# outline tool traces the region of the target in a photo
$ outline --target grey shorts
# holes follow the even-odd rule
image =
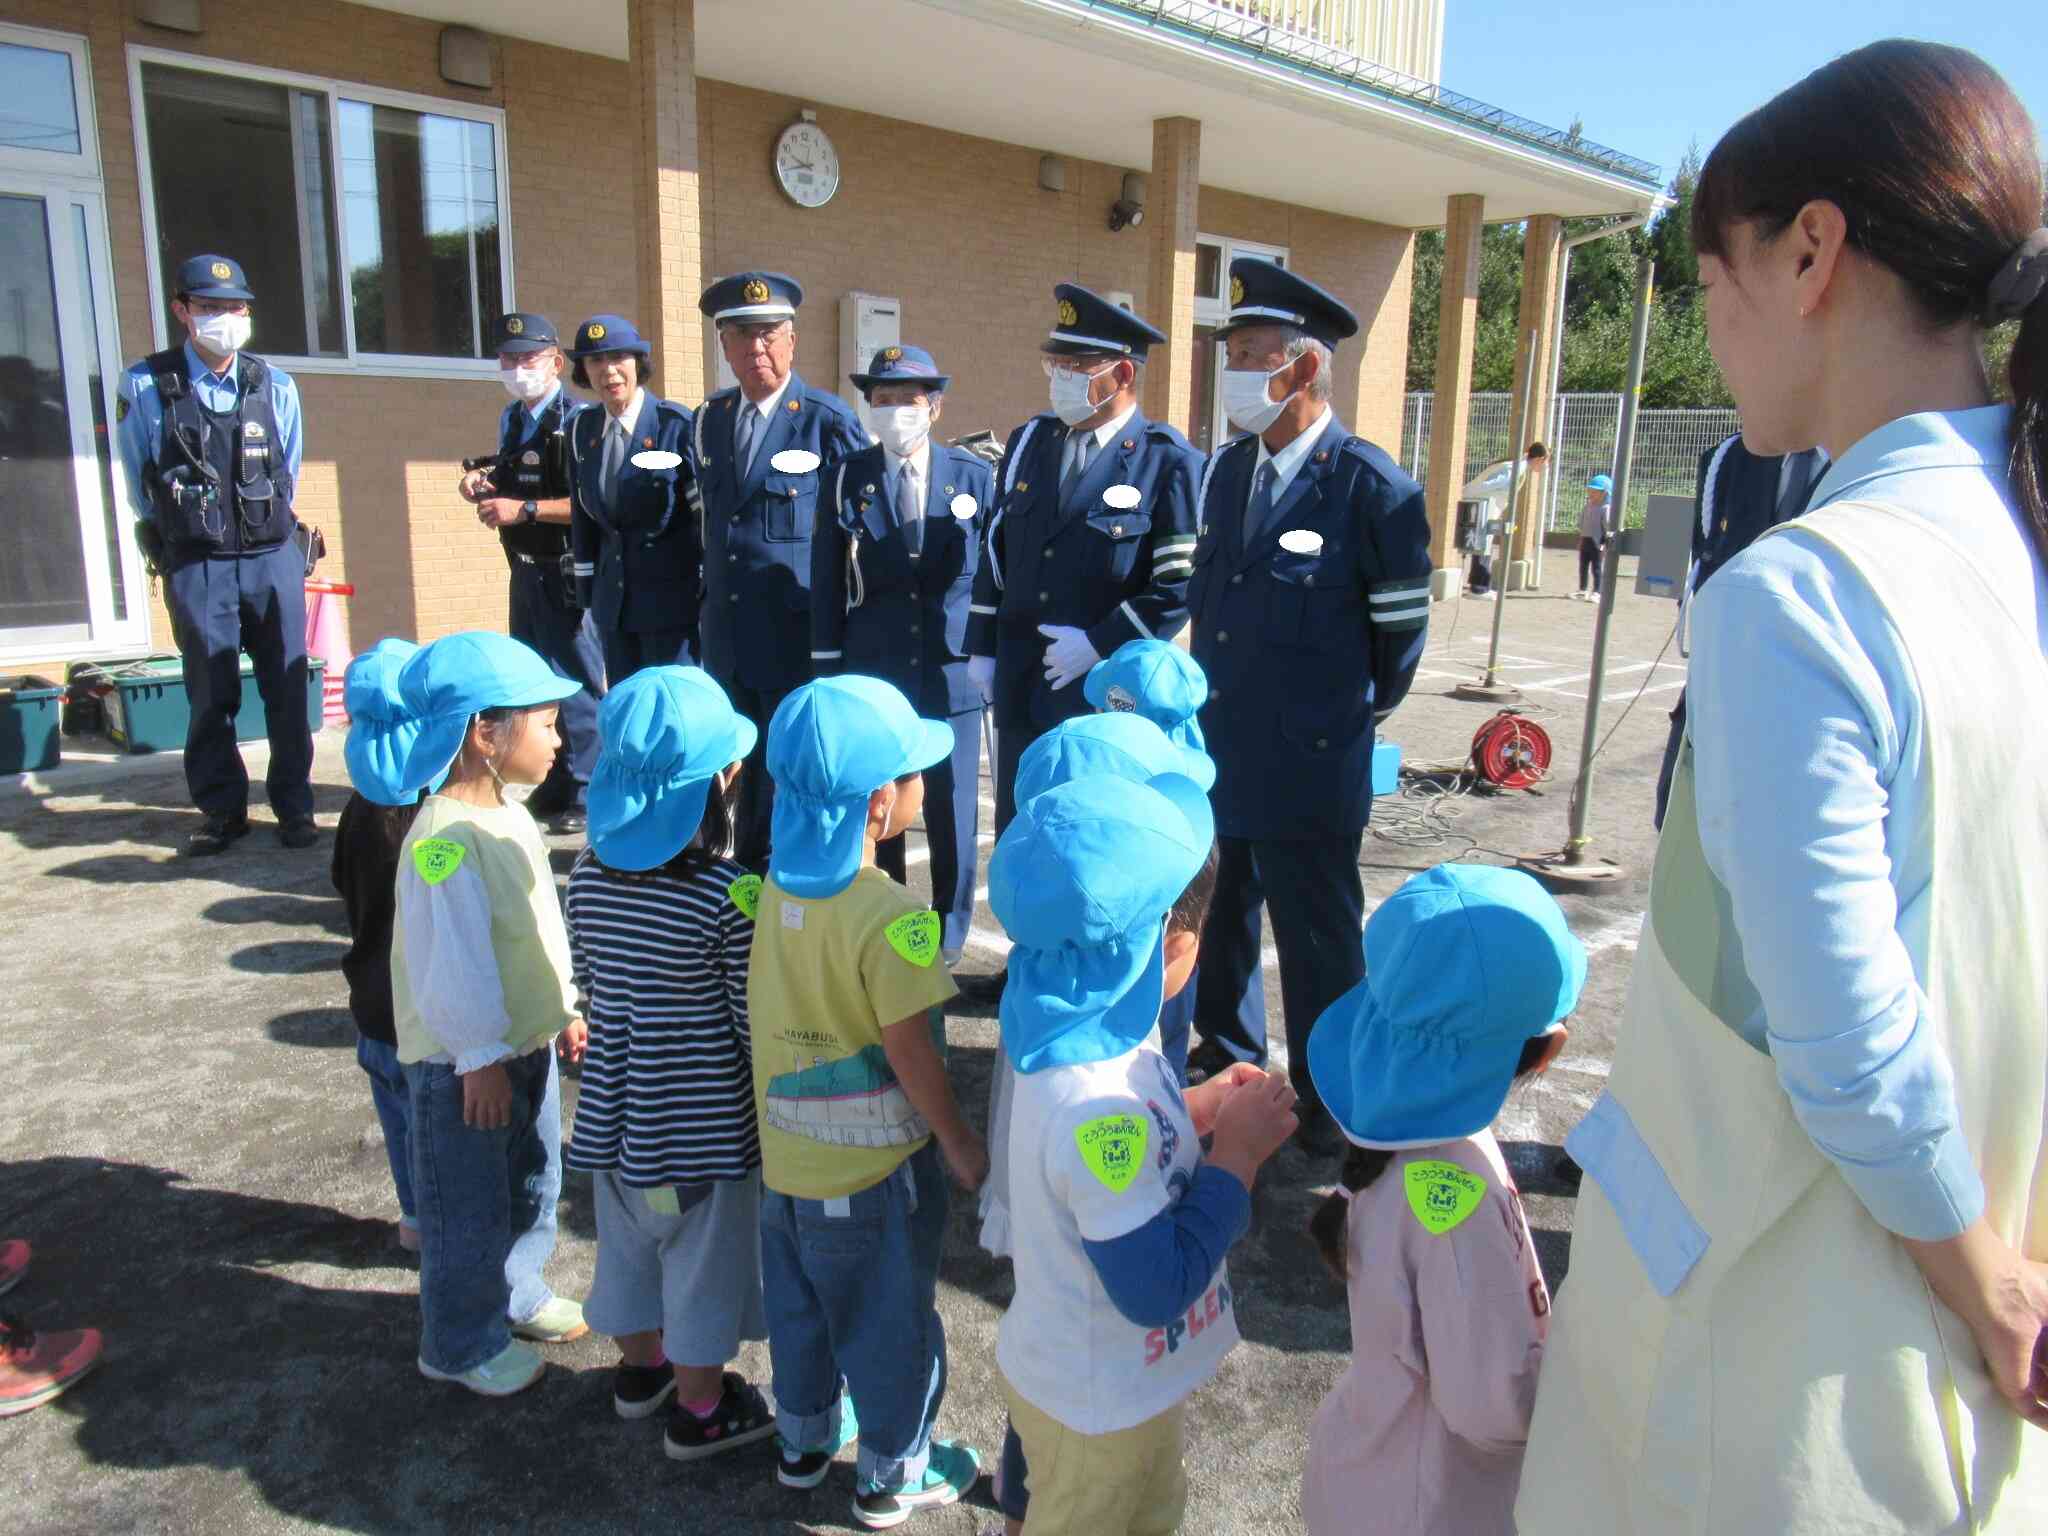
[[[766,1338],[760,1274],[760,1177],[673,1187],[681,1209],[673,1215],[649,1205],[650,1190],[625,1185],[612,1170],[593,1173],[598,1249],[592,1289],[584,1308],[589,1326],[611,1337],[660,1329],[668,1361],[685,1366],[723,1365],[735,1358],[741,1341]]]

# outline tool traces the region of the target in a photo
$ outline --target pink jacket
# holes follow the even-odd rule
[[[1551,1305],[1518,1195],[1490,1130],[1467,1139],[1398,1152],[1374,1184],[1353,1199],[1347,1227],[1352,1362],[1318,1409],[1311,1427],[1302,1499],[1309,1536],[1509,1536]],[[1464,1180],[1431,1179],[1429,1164],[1453,1164]]]

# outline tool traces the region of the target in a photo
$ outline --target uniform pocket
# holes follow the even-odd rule
[[[812,536],[817,495],[816,474],[798,476],[770,475],[763,484],[765,537],[772,542],[807,541]]]
[[[1105,541],[1108,551],[1101,559],[1104,568],[1114,580],[1123,580],[1134,568],[1140,547],[1151,531],[1152,521],[1150,515],[1141,511],[1101,508],[1087,517],[1090,531]]]
[[[1282,551],[1275,554],[1269,564],[1268,639],[1279,646],[1317,651],[1329,650],[1344,644],[1355,628],[1346,621],[1360,602],[1341,551],[1326,551],[1313,555],[1299,555]]]
[[[1565,1150],[1597,1185],[1614,1210],[1625,1237],[1654,1289],[1666,1299],[1675,1293],[1708,1250],[1710,1235],[1699,1225],[1620,1102],[1606,1091],[1565,1141]]]

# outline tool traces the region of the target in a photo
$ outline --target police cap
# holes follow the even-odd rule
[[[253,301],[254,295],[248,288],[246,276],[239,263],[218,254],[203,254],[188,258],[178,267],[174,296]]]
[[[1219,340],[1236,329],[1262,325],[1288,326],[1333,349],[1340,340],[1354,336],[1359,328],[1355,314],[1338,299],[1314,283],[1270,261],[1256,258],[1241,258],[1231,262],[1230,309],[1227,323],[1215,332]]]
[[[1166,335],[1133,313],[1079,285],[1062,283],[1055,287],[1056,322],[1041,350],[1048,353],[1073,355],[1102,353],[1127,356],[1144,362],[1151,344],[1166,342]]]
[[[589,318],[579,328],[569,356],[579,359],[602,353],[628,352],[651,356],[651,345],[642,338],[630,321],[616,314],[601,314]]]
[[[943,392],[950,383],[950,377],[939,372],[931,354],[924,349],[913,346],[887,346],[874,353],[868,371],[849,374],[849,380],[865,395],[870,395],[876,387],[887,384],[917,384],[932,392]]]
[[[803,288],[793,277],[777,272],[751,271],[720,278],[706,289],[698,302],[701,312],[717,323],[762,324],[793,319],[803,299]]]
[[[543,315],[524,312],[512,312],[501,317],[496,327],[496,350],[502,354],[524,354],[540,351],[560,344],[557,332],[551,321]]]

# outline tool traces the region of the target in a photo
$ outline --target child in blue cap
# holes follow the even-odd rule
[[[1554,900],[1523,872],[1449,863],[1411,877],[1375,911],[1363,930],[1366,978],[1320,1016],[1309,1039],[1308,1062],[1317,1088],[1350,1144],[1339,1187],[1316,1211],[1310,1231],[1326,1259],[1348,1283],[1353,1361],[1313,1418],[1304,1479],[1303,1509],[1309,1536],[1353,1536],[1366,1510],[1401,1511],[1386,1529],[1449,1536],[1509,1536],[1547,1326],[1549,1301],[1519,1197],[1491,1130],[1514,1082],[1545,1068],[1560,1052],[1585,977],[1586,957]]]
[[[402,709],[353,722],[346,756],[354,786],[370,800],[394,806],[432,786],[400,849],[391,966],[396,1040],[409,1092],[413,1182],[422,1243],[420,1372],[492,1397],[518,1392],[541,1375],[541,1358],[512,1334],[557,1343],[585,1333],[580,1307],[551,1293],[540,1271],[555,1242],[554,1200],[559,1188],[559,1089],[552,1046],[560,1035],[570,1056],[580,1055],[582,1028],[570,987],[567,939],[545,844],[530,814],[503,794],[506,784],[539,785],[555,760],[557,703],[580,686],[560,677],[532,649],[494,633],[466,632],[445,637],[414,654],[398,674]]]
[[[598,1248],[587,1321],[620,1343],[612,1404],[622,1419],[646,1419],[674,1399],[663,1441],[667,1457],[687,1462],[765,1439],[776,1423],[759,1390],[725,1367],[744,1340],[766,1337],[759,1268],[760,1167],[745,1000],[755,882],[733,858],[735,783],[758,733],[706,671],[662,665],[637,672],[609,692],[598,713],[601,750],[588,790],[589,846],[570,871],[566,902],[572,974],[590,1029],[567,1164],[592,1172]]]
[[[763,1159],[762,1264],[782,1454],[777,1477],[786,1487],[815,1488],[854,1429],[845,1394],[860,1405],[854,1518],[871,1529],[897,1526],[918,1510],[956,1502],[976,1481],[980,1462],[972,1448],[931,1435],[945,1384],[945,1341],[934,1298],[948,1202],[944,1166],[970,1191],[986,1176],[987,1151],[954,1102],[937,1042],[939,1010],[957,991],[940,959],[941,920],[876,867],[876,846],[911,825],[923,802],[921,772],[954,750],[948,725],[919,718],[898,689],[869,676],[822,678],[790,693],[771,719],[764,758],[775,785],[770,869],[760,893],[747,996]]]
[[[1079,776],[1022,803],[990,861],[990,902],[1014,942],[1002,1008],[1002,1050],[1016,1073],[1009,1135],[1016,1295],[1000,1327],[997,1359],[1028,1468],[1028,1529],[1036,1536],[1122,1536],[1178,1530],[1186,1502],[1183,1407],[1239,1338],[1224,1254],[1248,1224],[1255,1171],[1295,1129],[1294,1094],[1285,1077],[1251,1070],[1185,1094],[1149,1039],[1164,998],[1184,985],[1195,961],[1197,925],[1168,921],[1208,865],[1215,829],[1206,796],[1192,780],[1166,773],[1142,783],[1114,775]]]

